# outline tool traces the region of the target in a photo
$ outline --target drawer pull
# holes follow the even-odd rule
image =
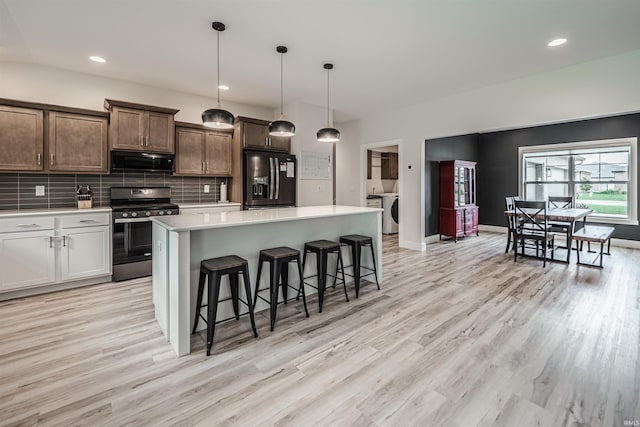
[[[22,223],[23,224],[18,224],[19,227],[29,228],[32,227],[40,227],[40,225],[35,223],[30,224]]]
[[[89,220],[81,220],[78,222],[83,223],[97,223],[98,221],[91,219],[87,219]]]

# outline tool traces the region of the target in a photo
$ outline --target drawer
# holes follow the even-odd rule
[[[97,226],[110,225],[111,221],[110,213],[88,213],[86,214],[76,214],[60,216],[58,218],[58,222],[59,228],[64,228],[62,229],[71,228],[88,227]]]
[[[23,217],[2,219],[0,221],[0,232],[18,232],[33,231],[50,230],[54,228],[54,218],[52,217],[27,216]]]

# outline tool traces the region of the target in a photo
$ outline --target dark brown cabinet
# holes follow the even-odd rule
[[[51,111],[48,115],[48,154],[47,164],[48,170],[53,172],[94,173],[106,173],[108,169],[107,140],[108,118],[104,117],[67,113]]]
[[[43,110],[0,105],[0,171],[42,171],[44,167]]]
[[[105,99],[105,108],[111,112],[109,128],[109,142],[111,150],[120,150],[154,152],[161,153],[175,153],[175,134],[174,115],[180,110],[131,103],[127,102]]]
[[[440,225],[440,237],[445,236],[453,237],[456,242],[459,237],[478,235],[478,208],[476,204],[476,162],[454,160],[440,162],[440,209],[439,213]]]
[[[232,161],[232,136],[228,133],[208,130],[196,125],[185,124],[176,127],[176,175],[230,176],[233,170]]]
[[[268,135],[268,128],[269,122],[261,120],[243,117],[236,117],[235,132],[237,134],[243,148],[269,150],[290,153],[291,139],[288,137],[273,137]]]
[[[398,153],[392,152],[388,152],[386,153],[382,153],[381,158],[381,179],[398,179]]]

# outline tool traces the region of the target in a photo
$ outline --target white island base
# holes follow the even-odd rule
[[[194,319],[200,262],[205,259],[229,255],[235,255],[248,259],[252,294],[255,288],[259,250],[286,245],[302,252],[305,242],[322,239],[338,241],[340,236],[350,234],[372,235],[377,261],[378,280],[382,282],[381,249],[381,238],[382,234],[381,217],[382,209],[344,206],[308,207],[256,210],[153,218],[153,298],[156,318],[163,332],[179,357],[190,353],[190,336]],[[232,318],[233,313],[230,301],[219,305],[217,319]],[[307,256],[306,277],[316,273],[315,255]],[[292,262],[289,279],[294,287],[299,286],[297,270]],[[221,286],[220,300],[229,296],[228,278],[224,277]],[[261,288],[268,287],[269,279],[268,268],[263,268]],[[343,250],[344,265],[352,265],[350,251]],[[363,266],[371,266],[369,251],[365,250],[363,254]],[[267,309],[268,305],[259,299],[255,311]],[[309,304],[310,315],[318,315],[316,306]],[[314,288],[306,286],[307,296],[317,292]],[[329,261],[329,271],[333,273],[336,261]],[[241,283],[240,298],[247,300]],[[353,286],[347,286],[349,296],[354,295]],[[248,311],[241,302],[241,313]],[[198,328],[206,328],[205,323],[201,321]],[[267,333],[264,328],[257,333]],[[352,273],[348,268],[345,272]]]

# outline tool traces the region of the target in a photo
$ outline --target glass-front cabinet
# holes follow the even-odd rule
[[[440,236],[451,236],[455,241],[459,237],[478,234],[478,208],[476,204],[476,162],[458,160],[440,161]]]

